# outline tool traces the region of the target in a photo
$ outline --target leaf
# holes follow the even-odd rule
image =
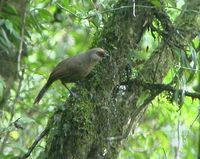
[[[15,140],[19,139],[19,135],[20,136],[18,132],[19,131],[12,131],[8,134]]]
[[[0,26],[4,24],[5,23],[5,19],[0,19]]]
[[[181,56],[181,60],[182,66],[191,68],[190,63],[187,58],[186,54],[182,49],[180,53],[182,54],[180,54]]]
[[[170,0],[166,1],[173,7],[176,8],[177,7],[176,2],[175,0]]]
[[[150,0],[150,4],[151,2],[156,8],[160,9],[161,8],[161,4],[160,0]]]
[[[8,55],[9,53],[9,48],[8,50],[7,46],[4,45],[7,45],[3,43],[5,43],[5,41],[0,35],[0,48],[4,50]]]
[[[6,33],[4,29],[2,28],[1,27],[0,34],[0,45],[3,50],[4,50],[8,55],[11,48],[13,45],[8,38]]]
[[[99,25],[100,26],[101,23],[103,18],[102,19],[102,14],[97,12],[98,11],[94,10],[89,12],[89,16],[93,16],[92,17],[90,20],[96,27],[97,25],[97,29]]]
[[[10,3],[8,3],[7,2],[3,8],[8,12],[13,14],[17,14],[17,12],[16,8],[12,5],[9,5],[13,3],[8,4]]]
[[[34,120],[28,117],[21,117],[19,118],[13,122],[14,126],[18,129],[24,129],[27,125],[36,122]]]
[[[47,20],[52,17],[51,13],[46,9],[42,8],[36,8],[36,9],[38,12],[38,16],[43,19]]]
[[[32,118],[26,117],[22,117],[16,122],[23,124],[29,124],[35,122]]]
[[[197,69],[198,62],[197,58],[198,59],[195,49],[191,48],[191,56],[193,64],[193,67],[189,70],[190,72],[190,74],[187,80],[187,82],[189,82],[194,78],[196,70],[195,72],[196,68]]]
[[[21,39],[19,34],[20,33],[15,30],[13,30],[12,34],[15,35],[13,36],[19,40],[21,40]]]
[[[36,17],[35,19],[34,15],[31,14],[31,15],[28,21],[31,26],[32,24],[32,26],[38,33],[42,34],[42,25],[38,23]]]
[[[2,80],[0,80],[0,102],[2,100],[5,87],[5,82]]]
[[[11,32],[9,33],[12,33],[14,29],[13,28],[13,24],[11,23],[12,22],[7,19],[5,20],[5,24],[6,28]]]
[[[2,35],[5,41],[4,44],[8,47],[6,48],[11,49],[13,46],[12,42],[9,40],[7,34],[4,29],[1,29],[1,34],[2,32],[1,36]]]

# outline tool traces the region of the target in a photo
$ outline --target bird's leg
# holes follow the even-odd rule
[[[65,83],[61,81],[61,82],[70,93],[73,97],[78,97],[78,95],[69,89]]]

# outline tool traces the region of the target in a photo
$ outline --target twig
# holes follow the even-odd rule
[[[169,85],[161,84],[152,84],[148,85],[151,86],[148,88],[152,90],[153,89],[161,89],[158,87],[164,87],[164,91],[169,91],[174,92],[178,91],[179,92],[184,92],[184,95],[192,98],[196,98],[200,99],[200,93],[186,91],[182,89],[178,89],[173,87]]]
[[[130,122],[126,131],[123,135],[119,136],[111,137],[107,137],[106,140],[108,141],[121,140],[127,138],[131,131],[136,118],[141,111],[145,110],[148,106],[149,103],[158,95],[163,91],[164,91],[164,88],[162,88],[162,89],[156,92],[150,96],[145,100],[143,104],[142,104],[131,114],[131,118]]]
[[[83,20],[85,19],[89,19],[89,18],[97,16],[95,15],[97,14],[93,14],[83,17],[80,16],[75,13],[64,7],[59,3],[56,3],[60,8],[66,11],[75,17],[76,17]],[[110,12],[119,10],[127,8],[131,8],[134,6],[128,6],[130,5],[126,6],[122,6],[117,8],[114,8],[100,12],[97,12],[101,14],[102,14]]]
[[[180,155],[180,121],[181,111],[179,111],[178,118],[177,131],[177,139],[178,137],[177,141],[178,139],[177,145],[178,143],[175,154],[175,159],[179,159]]]
[[[42,131],[42,132],[35,140],[31,146],[29,148],[27,152],[28,153],[26,153],[19,159],[25,159],[30,156],[30,155],[36,146],[39,142],[40,140],[41,142],[41,139],[45,137],[48,133],[51,128],[48,126]]]
[[[11,109],[11,116],[9,120],[9,124],[10,122],[9,127],[12,123],[12,121],[14,116],[15,110],[15,106],[17,102],[21,89],[23,78],[24,74],[24,70],[22,70],[22,73],[19,83],[16,93],[16,95],[11,106],[10,105]],[[9,135],[10,131],[6,131],[8,132],[6,133],[4,138],[1,144],[0,151],[0,152],[4,152],[3,151],[5,147],[5,143],[7,142]]]
[[[190,126],[192,128],[193,125],[198,118],[199,118],[200,114],[200,107],[197,115],[194,120]]]
[[[81,19],[83,18],[79,16],[68,9],[62,6],[61,4],[57,3],[56,3],[60,8],[68,12],[74,16],[78,18],[82,18]]]
[[[200,69],[196,69],[182,66],[176,65],[175,66],[175,67],[189,70],[193,71],[197,71],[200,72]]]
[[[195,92],[191,92],[183,90],[184,89],[179,89],[175,88],[168,84],[156,84],[148,83],[138,80],[131,80],[128,82],[123,82],[119,85],[128,85],[137,84],[141,85],[147,89],[152,90],[152,91],[155,90],[165,89],[162,91],[167,91],[174,92],[178,91],[179,92],[184,92],[184,95],[189,97],[194,98],[200,99],[200,93]]]
[[[138,107],[133,113],[131,116],[131,120],[128,127],[126,131],[123,135],[119,136],[111,137],[107,137],[106,140],[110,141],[117,140],[121,140],[127,137],[130,133],[132,129],[132,127],[134,123],[136,118],[141,111],[145,110],[150,102],[158,95],[164,91],[170,91],[174,92],[177,91],[182,92],[184,91],[185,96],[190,96],[188,97],[196,98],[200,99],[200,93],[196,93],[185,91],[181,89],[177,89],[173,87],[168,84],[156,84],[146,83],[142,81],[138,80],[131,80],[128,82],[123,82],[119,85],[130,85],[137,84],[141,85],[147,89],[148,89],[154,92],[154,93],[145,100],[143,104]]]
[[[136,17],[135,8],[135,0],[133,0],[133,16]]]
[[[97,13],[103,14],[111,12],[120,10],[122,9],[133,8],[137,7],[144,8],[152,9],[156,7],[152,6],[144,5],[137,5],[135,4],[135,0],[133,0],[133,5],[128,5],[115,8],[113,8],[100,12]],[[92,17],[95,17],[96,15],[97,14],[92,14],[84,17],[80,16],[75,13],[64,7],[59,3],[56,3],[60,8],[66,11],[75,17],[81,19],[88,19]],[[184,12],[193,12],[199,14],[200,14],[200,12],[195,10],[184,10]],[[165,8],[180,10],[178,11],[182,11],[183,10],[178,8],[172,7],[167,7]],[[133,9],[133,15],[135,15],[135,9]]]
[[[25,159],[30,156],[32,152],[37,145],[42,139],[43,138],[47,135],[53,126],[54,120],[54,116],[58,113],[60,113],[60,110],[55,111],[54,113],[50,118],[45,129],[41,132],[41,134],[37,137],[36,138],[32,144],[28,149],[27,153],[25,153],[22,157],[18,157],[21,159]]]
[[[23,47],[24,42],[25,28],[26,16],[26,12],[28,1],[29,0],[25,0],[24,9],[24,11],[22,15],[21,24],[21,38],[19,48],[17,62],[18,60],[18,66],[17,64],[18,68],[17,66],[18,70],[18,74],[19,78],[21,77],[22,73],[20,75],[21,70],[22,72],[21,67],[21,62]]]
[[[19,120],[20,119],[22,118],[20,117],[15,120],[16,121],[10,122],[10,123],[7,127],[2,129],[0,133],[1,134],[2,134],[8,131],[10,127],[14,125],[16,128],[19,128],[15,126],[16,124]]]
[[[167,157],[166,152],[164,148],[162,148],[164,155],[165,158],[163,159],[167,159]]]

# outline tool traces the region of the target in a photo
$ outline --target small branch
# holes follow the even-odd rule
[[[15,97],[11,106],[10,105],[11,109],[11,113],[10,111],[11,115],[9,121],[10,125],[9,123],[9,126],[12,125],[12,121],[14,116],[15,110],[15,106],[17,102],[21,89],[23,78],[24,74],[24,70],[23,68],[22,73],[19,83],[16,93]],[[8,139],[10,131],[6,131],[8,132],[6,133],[4,138],[1,144],[0,151],[0,152],[4,152],[3,151],[5,147],[5,145]]]
[[[200,99],[200,93],[186,91],[182,89],[179,89],[175,88],[168,84],[158,84],[146,83],[142,81],[136,80],[131,80],[128,82],[123,82],[119,85],[131,85],[136,84],[141,85],[145,88],[151,90],[151,91],[156,90],[165,89],[162,91],[167,91],[174,92],[178,91],[179,92],[184,92],[184,95],[189,97],[194,98]]]
[[[24,159],[28,158],[36,146],[39,142],[40,140],[41,142],[41,139],[45,137],[48,133],[50,129],[51,128],[47,126],[42,132],[35,140],[31,146],[29,147],[28,152],[23,155],[20,159]]]
[[[133,0],[133,16],[136,17],[135,6],[135,0]]]
[[[178,89],[173,87],[169,85],[161,84],[148,84],[146,85],[150,87],[147,89],[151,89],[151,90],[155,88],[156,89],[165,88],[164,91],[176,92],[176,91],[180,92],[184,92],[184,95],[192,98],[196,98],[200,99],[200,93],[186,91],[182,89]]]
[[[171,91],[173,92],[178,91],[182,92],[183,91],[182,89],[178,89],[174,88],[171,86],[167,84],[154,84],[146,83],[141,81],[135,80],[131,80],[133,81],[125,82],[121,83],[121,85],[128,85],[139,84],[148,89],[154,91],[154,93],[145,100],[143,104],[138,107],[132,114],[131,116],[131,120],[126,131],[123,135],[119,136],[111,137],[107,137],[106,140],[108,141],[121,140],[127,138],[130,133],[132,129],[132,127],[139,113],[147,108],[149,103],[158,95],[164,91]],[[185,90],[185,95],[193,98],[197,98],[200,99],[200,93],[194,93],[186,91]]]
[[[175,159],[179,159],[180,155],[180,143],[181,145],[180,141],[181,143],[180,138],[181,140],[180,135],[180,121],[181,111],[179,111],[178,118],[177,131],[177,139],[178,141],[175,154]]]
[[[19,78],[20,78],[22,74],[21,71],[21,62],[23,47],[24,42],[25,28],[26,16],[26,12],[28,1],[29,0],[25,0],[24,8],[21,20],[21,38],[19,46],[18,57],[17,62],[18,60],[18,74]]]
[[[132,129],[133,125],[135,121],[135,120],[141,111],[145,110],[148,106],[149,103],[158,95],[163,91],[164,91],[164,86],[163,88],[153,94],[146,99],[143,104],[142,104],[131,114],[131,118],[130,122],[126,131],[123,135],[119,136],[111,137],[107,137],[106,140],[109,141],[120,140],[124,139],[128,137]]]
[[[54,120],[54,116],[59,113],[63,111],[58,110],[54,112],[54,113],[50,118],[45,129],[41,132],[41,134],[37,137],[36,138],[34,142],[32,144],[28,149],[27,153],[25,153],[22,157],[18,157],[21,159],[25,159],[29,157],[34,149],[37,145],[42,139],[43,138],[47,135],[53,126]]]
[[[103,14],[116,11],[129,8],[133,8],[133,16],[136,16],[135,12],[135,8],[137,7],[142,8],[147,8],[151,9],[155,8],[154,6],[142,5],[137,5],[135,4],[135,0],[133,0],[133,5],[122,6],[120,7],[115,8],[111,8],[107,10],[100,12],[97,13],[102,14]],[[92,14],[84,17],[80,16],[75,13],[64,7],[59,3],[56,3],[60,8],[66,11],[75,17],[83,20],[85,19],[89,19],[89,18],[97,16],[95,15],[97,14]],[[184,10],[184,12],[193,12],[199,14],[200,14],[200,12],[199,12],[195,10]],[[168,8],[175,9],[181,11],[182,11],[182,9],[171,7],[165,7]]]
[[[78,18],[82,18],[81,19],[83,18],[79,16],[68,9],[62,6],[61,4],[57,3],[56,3],[60,8],[66,11],[72,15]]]
[[[60,8],[66,11],[75,17],[83,20],[85,19],[89,19],[89,18],[97,16],[95,15],[97,14],[92,14],[84,17],[80,16],[75,13],[64,7],[59,3],[56,3]],[[100,12],[97,12],[101,14],[102,14],[110,12],[119,10],[127,8],[131,8],[134,6],[129,5],[131,6],[122,6],[118,8],[114,8]]]
[[[0,134],[7,133],[5,132],[9,131],[10,127],[14,126],[14,127],[18,129],[18,127],[16,127],[16,123],[18,122],[21,117],[18,118],[14,121],[10,122],[10,123],[7,127],[2,129],[0,132]]]
[[[178,68],[181,69],[179,68],[188,70],[192,71],[196,71],[200,72],[200,69],[196,69],[182,66],[178,65],[176,65],[174,66]]]
[[[190,126],[191,128],[195,122],[199,117],[200,116],[200,112],[199,112]]]

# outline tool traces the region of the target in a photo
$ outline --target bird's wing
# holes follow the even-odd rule
[[[68,66],[70,62],[69,58],[67,59],[66,59],[62,61],[54,68],[49,77],[49,79],[54,80],[60,79],[62,76],[64,71],[64,74],[68,74],[69,71]]]
[[[49,79],[53,80],[54,81],[58,79],[67,78],[69,78],[70,81],[70,77],[74,74],[77,74],[80,69],[80,65],[81,65],[79,61],[75,58],[71,57],[73,58],[68,58],[60,62],[54,69],[50,75]]]

